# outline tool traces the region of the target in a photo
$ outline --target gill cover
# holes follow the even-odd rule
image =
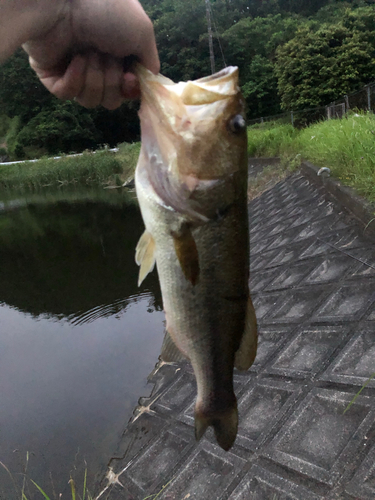
[[[202,181],[214,181],[224,174],[232,174],[233,170],[227,172],[228,162],[216,162],[211,153],[224,145],[222,134],[226,135],[225,121],[229,119],[230,115],[242,109],[239,105],[238,71],[237,67],[229,67],[213,75],[193,81],[175,83],[161,75],[155,75],[144,67],[138,64],[135,69],[140,82],[142,101],[139,114],[141,121],[143,167],[147,170],[148,178],[157,195],[163,200],[164,204],[194,220],[205,222],[209,219],[195,199],[193,194]]]

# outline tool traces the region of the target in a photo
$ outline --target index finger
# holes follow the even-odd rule
[[[148,23],[145,23],[143,33],[140,39],[139,49],[134,52],[134,55],[136,55],[144,66],[155,74],[158,74],[160,70],[160,62],[158,54],[154,32],[153,25],[150,19],[148,19]]]

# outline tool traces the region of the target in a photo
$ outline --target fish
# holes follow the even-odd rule
[[[249,240],[247,198],[247,136],[245,116],[245,104],[239,88],[237,67],[227,67],[215,74],[192,81],[175,83],[162,75],[155,75],[139,64],[135,71],[140,83],[141,103],[139,114],[141,126],[141,150],[135,173],[135,185],[145,229],[137,245],[135,260],[139,267],[139,286],[156,265],[161,289],[166,323],[166,331],[160,358],[169,363],[187,358],[191,363],[197,383],[197,396],[194,410],[196,439],[200,440],[209,426],[213,427],[217,442],[226,452],[234,445],[238,428],[238,410],[233,384],[234,367],[242,371],[248,370],[255,360],[257,348],[257,322],[249,290]]]

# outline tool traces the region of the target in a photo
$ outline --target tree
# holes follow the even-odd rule
[[[52,154],[59,152],[81,151],[87,148],[94,148],[104,143],[114,146],[120,142],[139,140],[139,121],[137,115],[137,106],[133,103],[125,103],[115,111],[109,111],[103,108],[88,110],[73,102],[62,102],[49,93],[40,82],[29,65],[27,55],[20,49],[0,68],[0,116],[3,116],[2,123],[6,123],[6,117],[17,118],[11,125],[12,129],[8,137],[8,148],[11,154],[22,158],[24,146],[33,146],[34,154],[40,149],[45,150]],[[3,136],[8,131],[2,130]]]
[[[367,30],[361,31],[345,26],[345,21],[332,25],[326,25],[315,31],[308,25],[299,29],[295,37],[283,46],[278,49],[275,69],[278,80],[278,88],[283,109],[300,109],[324,105],[345,94],[353,91],[373,79],[375,67],[373,34]],[[372,8],[372,15],[375,20],[375,12]]]
[[[4,114],[12,118],[16,116],[21,118],[22,123],[25,123],[38,114],[43,109],[49,106],[55,99],[43,86],[29,65],[27,53],[20,49],[0,67],[0,115]]]
[[[73,152],[81,151],[88,148],[94,148],[98,143],[100,139],[93,120],[89,111],[84,111],[71,101],[58,102],[53,110],[42,111],[28,122],[26,126],[22,128],[17,137],[17,142],[20,147],[31,146],[45,148],[49,154],[56,154],[62,152]]]
[[[326,103],[373,79],[374,69],[375,25],[375,6],[366,4],[373,0],[357,0],[349,2],[344,0],[267,0],[210,0],[214,37],[214,46],[217,71],[224,66],[218,38],[222,47],[227,65],[239,66],[241,87],[248,106],[248,118],[277,114],[281,109],[313,107]],[[119,110],[109,111],[104,109],[86,110],[73,103],[61,103],[45,90],[29,66],[26,54],[20,50],[0,68],[0,116],[19,117],[11,122],[12,134],[8,133],[9,145],[21,154],[23,145],[42,146],[52,152],[78,150],[106,143],[113,145],[123,141],[131,141],[139,139],[139,123],[135,103],[125,103]],[[175,81],[195,79],[210,74],[210,63],[207,34],[206,6],[204,0],[141,0],[154,24],[161,62],[161,72]]]
[[[273,16],[250,18],[250,17],[242,19],[223,34],[224,48],[230,63],[240,67],[240,81],[248,106],[248,117],[255,117],[273,114],[280,112],[280,100],[277,94],[277,79],[274,69],[276,48],[293,37],[301,21],[297,16],[287,17],[278,14]]]

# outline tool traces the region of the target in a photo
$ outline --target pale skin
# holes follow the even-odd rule
[[[101,105],[108,109],[117,109],[126,98],[136,98],[139,94],[138,82],[134,74],[123,69],[123,59],[130,55],[136,56],[140,62],[154,73],[158,73],[160,66],[152,24],[138,0],[0,0],[0,61],[4,61],[21,45],[28,54],[30,63],[40,80],[51,93],[62,99],[74,99],[85,107],[91,108]]]

